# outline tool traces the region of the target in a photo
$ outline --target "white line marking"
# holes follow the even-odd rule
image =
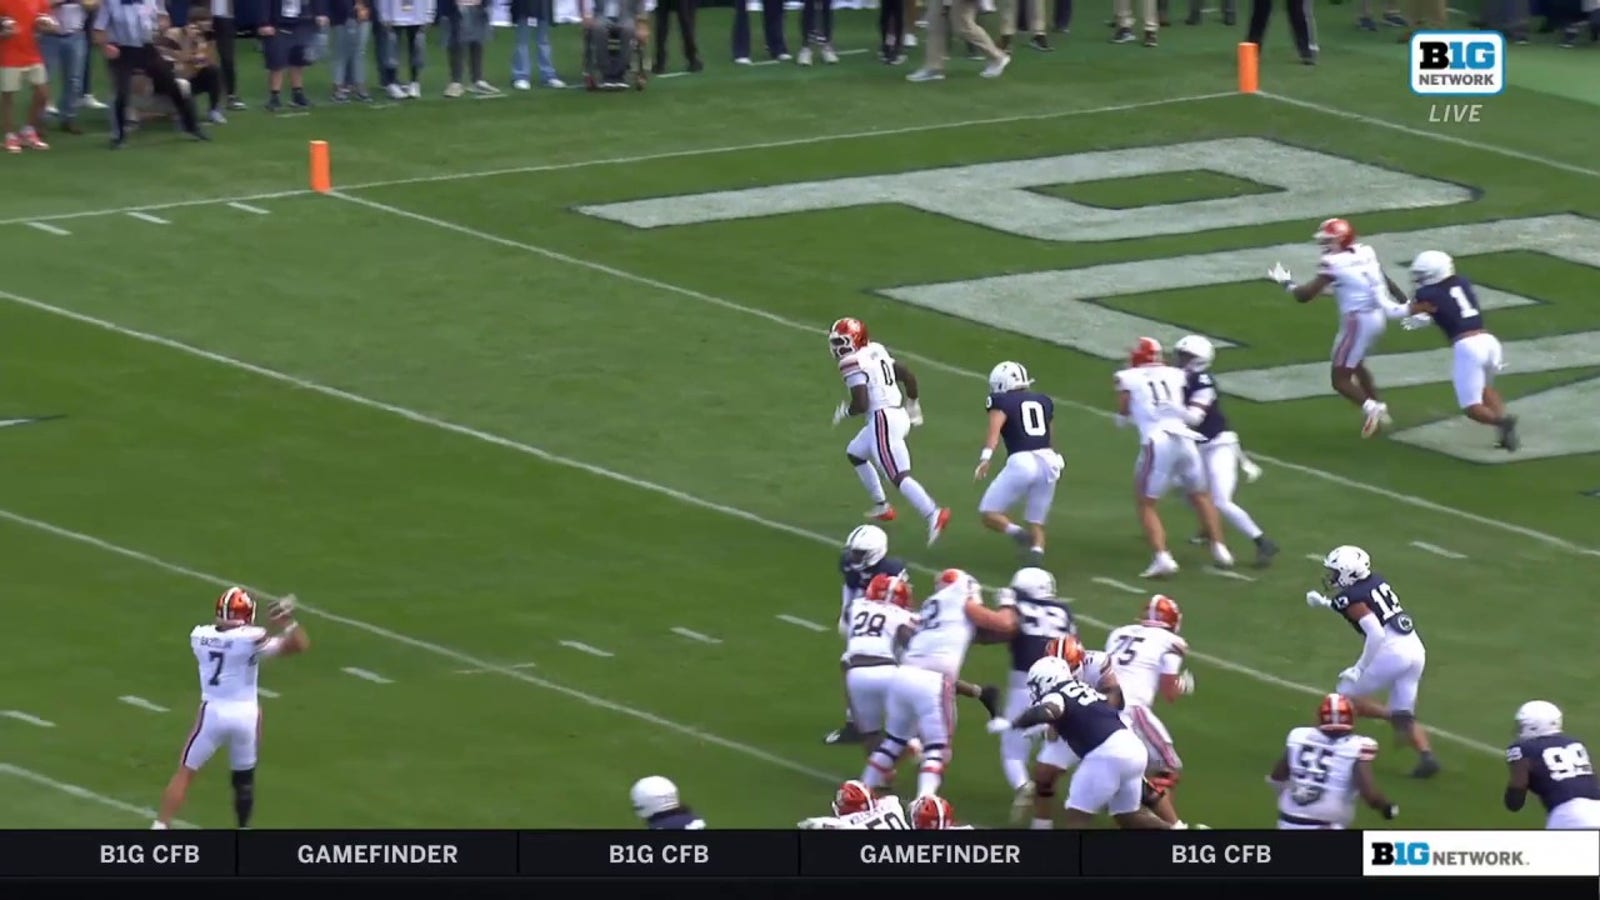
[[[933,123],[768,141],[559,163],[441,174],[359,183],[341,187],[344,192],[416,184],[568,170],[607,165],[629,165],[653,161],[723,154],[954,129],[1118,112],[1239,96],[1236,92],[1228,91],[1116,105]],[[0,225],[37,221],[54,221],[110,215],[136,210],[159,210],[240,201],[267,200],[311,195],[309,188],[238,196],[209,198],[0,220]],[[387,108],[398,104],[373,104],[369,109]]]
[[[781,621],[791,624],[816,632],[827,632],[827,627],[809,620],[788,614],[779,614],[775,617]]]
[[[0,712],[0,716],[11,718],[44,728],[51,728],[55,727],[55,723],[18,710],[5,710]]]
[[[226,204],[235,209],[245,212],[258,215],[266,215],[270,214],[268,210],[242,202],[233,201]]]
[[[829,536],[590,463],[564,457],[541,448],[374,399],[162,337],[0,290],[1,298],[192,355],[327,396],[334,397],[525,454],[553,464],[588,473],[735,518],[836,548],[837,536]],[[837,777],[745,745],[562,685],[502,667],[484,663],[462,652],[327,611],[316,613],[324,618],[485,669],[692,736],[788,769],[836,782]],[[5,519],[204,580],[223,588],[235,583],[172,564],[158,558],[0,508],[0,517]],[[1322,689],[1300,684],[1217,657],[1191,652],[1189,656],[1261,681],[1316,696],[1327,693]],[[1444,738],[1500,756],[1502,748],[1434,728],[1434,732]],[[1112,626],[1084,615],[1080,621],[1109,630]],[[912,567],[936,576],[940,569],[917,565]],[[1560,538],[1544,536],[1562,546],[1572,546]],[[265,591],[246,588],[271,600]],[[828,629],[808,623],[818,631]]]
[[[169,709],[144,698],[132,695],[125,695],[117,698],[122,702],[128,705],[154,712],[161,713],[170,711]]]
[[[1443,131],[1422,129],[1348,111],[1325,105],[1268,92],[1260,92],[1259,96],[1280,102],[1416,136],[1501,155],[1510,158],[1536,163],[1573,174],[1600,177],[1600,169],[1589,168],[1522,151],[1457,136]]]
[[[343,667],[342,671],[355,677],[371,682],[379,684],[393,684],[392,680],[371,671],[355,667]]]
[[[1201,569],[1214,576],[1250,582],[1257,580],[1253,577],[1230,569],[1222,569],[1212,566],[1206,566]]]
[[[124,802],[95,792],[77,785],[59,781],[25,768],[8,763],[0,762],[0,774],[5,774],[37,784],[68,795],[93,802],[153,821],[157,813],[153,809]],[[192,829],[199,828],[192,823],[181,819],[174,819],[172,824],[181,828]]]
[[[477,94],[471,95],[473,100],[493,100],[506,99],[508,95],[501,93],[497,93],[493,94]]]
[[[1325,560],[1324,556],[1313,553],[1305,553],[1305,559],[1315,562],[1321,563]]]
[[[148,213],[139,211],[128,211],[128,216],[148,223],[162,225],[169,225],[170,221]]]
[[[266,688],[258,687],[257,692],[263,697],[271,699],[276,699],[281,697],[281,694],[275,691]]]
[[[283,119],[305,117],[311,115],[307,112],[289,112],[287,113],[276,113],[270,118]]]
[[[472,675],[493,673],[497,670],[478,668],[464,668],[455,670],[455,674]],[[536,667],[536,663],[530,662],[511,664],[510,666],[505,667],[511,669],[524,669]]]
[[[657,80],[683,77],[692,74],[686,71],[679,71],[677,72],[670,72],[651,76],[651,80]]]
[[[582,642],[567,640],[563,640],[558,643],[562,646],[593,656],[605,658],[613,657],[615,654]]]
[[[1098,584],[1133,594],[1145,594],[1144,590],[1114,579],[1100,576],[1096,576],[1089,579],[1093,583]]]
[[[465,235],[480,241],[522,250],[554,260],[667,292],[811,334],[823,325],[806,323],[720,297],[607,265],[382,203],[335,191],[327,196]],[[1338,474],[1252,452],[1251,458],[1317,478],[1348,488],[1387,498],[1408,505],[1524,536],[1575,553],[1600,557],[1600,550],[1583,546],[1558,536],[1355,480]],[[904,350],[902,357],[942,371],[985,381],[988,375]],[[1108,420],[1115,414],[1104,408],[1060,397],[1056,405],[1074,408]],[[1,290],[0,297],[16,297]],[[41,308],[56,309],[34,301]]]
[[[29,221],[24,224],[35,229],[58,236],[70,236],[71,232],[44,222]]]
[[[1412,541],[1411,546],[1442,557],[1455,560],[1459,560],[1468,559],[1467,555],[1444,548],[1437,545],[1421,541]]]
[[[719,639],[681,626],[676,626],[671,629],[673,633],[694,641],[707,644],[719,644],[723,642]]]

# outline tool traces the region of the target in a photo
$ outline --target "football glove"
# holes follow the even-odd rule
[[[1179,674],[1178,679],[1181,693],[1186,695],[1194,693],[1195,688],[1195,680],[1191,671],[1185,670]]]
[[[987,733],[999,735],[1013,728],[1012,721],[1001,717],[990,719],[986,726]]]
[[[996,589],[995,594],[996,603],[998,608],[1014,607],[1017,603],[1017,599],[1015,591],[1009,587],[1003,587]]]
[[[905,410],[908,416],[909,424],[914,427],[922,425],[924,421],[919,400],[908,400],[905,405]]]
[[[296,598],[292,593],[281,598],[272,605],[269,610],[270,618],[274,621],[283,621],[292,619],[295,610]]]
[[[1280,285],[1288,285],[1292,280],[1291,272],[1280,263],[1275,263],[1273,267],[1267,271],[1267,277],[1274,282]]]
[[[1308,605],[1313,608],[1320,607],[1331,607],[1331,600],[1315,590],[1306,592],[1305,599]]]
[[[1425,312],[1405,317],[1402,321],[1402,326],[1404,330],[1411,331],[1421,329],[1427,327],[1433,321],[1430,315]]]
[[[1399,805],[1391,803],[1380,812],[1385,820],[1393,820],[1398,817],[1400,809]]]
[[[847,401],[839,404],[834,411],[832,419],[832,424],[836,426],[849,416],[850,403]]]

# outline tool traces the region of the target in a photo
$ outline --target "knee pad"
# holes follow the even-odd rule
[[[1395,711],[1390,713],[1389,719],[1391,724],[1395,730],[1403,732],[1410,731],[1415,724],[1416,719],[1414,713],[1409,711]]]

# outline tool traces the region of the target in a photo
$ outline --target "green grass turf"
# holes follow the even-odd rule
[[[980,433],[981,374],[1001,358],[1021,359],[1060,401],[1056,439],[1069,461],[1052,520],[1051,566],[1088,620],[1120,624],[1140,599],[1094,579],[1131,581],[1146,558],[1127,500],[1133,441],[1103,417],[1112,362],[891,300],[885,288],[1304,241],[1315,222],[1273,222],[1139,240],[1071,244],[1032,240],[893,205],[639,230],[575,211],[590,204],[1213,138],[1257,135],[1481,189],[1472,203],[1362,215],[1368,234],[1563,212],[1600,215],[1590,158],[1598,128],[1579,102],[1514,84],[1472,125],[1432,125],[1392,53],[1325,15],[1323,65],[1302,69],[1275,35],[1265,52],[1264,89],[1297,101],[1229,96],[1138,106],[1231,90],[1233,35],[1217,25],[1172,29],[1158,51],[1100,43],[1099,22],[1085,20],[1054,56],[1024,56],[994,84],[954,62],[950,81],[917,87],[860,54],[826,69],[712,67],[625,97],[542,91],[491,102],[433,99],[387,108],[323,108],[295,119],[240,112],[210,146],[183,145],[152,129],[114,157],[86,137],[0,164],[0,356],[7,370],[3,416],[65,416],[1,431],[0,537],[8,556],[0,704],[56,723],[1,719],[0,826],[130,826],[159,793],[189,722],[195,676],[183,640],[220,580],[303,597],[314,652],[269,669],[259,826],[627,826],[626,783],[647,772],[671,775],[714,826],[782,827],[824,808],[832,782],[859,771],[858,751],[819,743],[838,718],[837,638],[777,619],[779,614],[829,625],[836,608],[834,549],[865,503],[826,419],[838,392],[821,331],[837,315],[859,315],[921,374],[928,424],[912,437],[918,475],[958,517],[933,551],[906,519],[891,530],[896,550],[926,568],[960,564],[997,583],[1014,565],[1009,544],[977,528],[970,472]],[[1321,571],[1306,557],[1347,541],[1366,545],[1416,618],[1430,650],[1420,715],[1456,737],[1435,739],[1445,770],[1434,783],[1409,782],[1410,757],[1383,728],[1379,775],[1413,826],[1537,827],[1539,816],[1501,811],[1497,756],[1516,704],[1543,695],[1584,735],[1600,711],[1584,684],[1595,642],[1583,601],[1596,573],[1592,453],[1486,466],[1385,439],[1362,443],[1344,401],[1323,397],[1282,403],[1228,402],[1249,450],[1278,461],[1239,497],[1285,548],[1277,567],[1240,582],[1206,574],[1192,549],[1170,591],[1184,603],[1199,692],[1163,712],[1189,768],[1179,799],[1185,817],[1222,828],[1270,825],[1272,799],[1261,782],[1283,739],[1360,649],[1344,625],[1300,602]],[[1230,337],[1220,372],[1325,359],[1332,313],[1290,306],[1260,281],[1104,299],[1104,305]],[[1589,267],[1523,251],[1464,256],[1461,268],[1477,280],[1542,302],[1490,315],[1506,340],[1596,328]],[[976,707],[967,707],[947,791],[966,818],[1001,823],[1010,799]],[[1255,189],[1212,172],[1075,184],[1050,194],[1123,208],[1207,199]],[[1388,393],[1402,428],[1452,415],[1449,387],[1436,383]],[[343,199],[298,194],[310,138],[330,140]],[[231,824],[221,777],[208,771],[183,817],[204,826]],[[1583,367],[1507,376],[1511,398],[1596,374]],[[867,48],[869,14],[841,15],[841,49]],[[972,678],[1003,678],[1002,653],[980,647],[968,663]],[[1437,348],[1437,335],[1393,330],[1385,352]],[[150,224],[107,209],[186,202]],[[205,350],[221,361],[95,325],[90,319]],[[523,171],[361,188],[351,185],[499,169]],[[264,216],[209,199],[279,193],[246,201]],[[1176,539],[1189,524],[1176,502],[1166,512]],[[126,694],[169,708],[160,714],[118,702]],[[724,14],[710,14],[701,39],[725,33]],[[1461,561],[1421,552],[1412,540],[1449,548]],[[559,30],[558,60],[576,46],[571,28]],[[380,673],[389,684],[351,678],[346,666]]]

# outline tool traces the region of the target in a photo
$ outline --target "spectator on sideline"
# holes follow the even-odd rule
[[[243,110],[247,106],[238,96],[236,53],[235,0],[211,0],[211,29],[219,70],[222,89],[227,96],[226,105],[229,110]]]
[[[1397,0],[1385,0],[1381,17],[1384,24],[1396,27],[1404,27],[1408,24],[1401,14]],[[1359,8],[1358,27],[1367,31],[1378,31],[1378,25],[1373,15],[1373,0],[1361,0]]]
[[[510,0],[510,13],[514,28],[514,43],[511,63],[513,88],[517,90],[530,90],[532,86],[533,62],[530,52],[530,36],[536,46],[539,85],[550,88],[564,88],[565,84],[556,74],[551,52],[549,32],[554,18],[553,0]],[[536,24],[530,25],[530,18]]]
[[[1047,40],[1043,0],[1003,0],[999,0],[998,9],[1000,24],[1000,37],[998,45],[1001,50],[1008,53],[1012,51],[1013,37],[1021,27],[1026,27],[1030,35],[1028,45],[1038,51],[1049,52],[1053,49]],[[1195,5],[1201,0],[1191,0]]]
[[[95,41],[108,61],[114,83],[113,128],[110,149],[119,149],[125,144],[133,73],[141,70],[149,79],[155,92],[169,99],[177,111],[184,131],[199,141],[210,139],[199,127],[192,102],[181,90],[171,70],[156,51],[153,43],[158,29],[170,24],[161,8],[160,0],[116,0],[100,6],[94,25]]]
[[[1113,43],[1128,43],[1136,39],[1133,33],[1134,16],[1133,11],[1133,0],[1114,0],[1113,6],[1115,22],[1115,29],[1112,39]],[[1143,46],[1154,47],[1158,45],[1158,34],[1161,16],[1158,10],[1157,0],[1139,0],[1143,19]],[[1292,4],[1306,0],[1287,0]]]
[[[365,0],[332,0],[329,11],[331,38],[333,101],[339,103],[351,101],[370,102],[371,98],[365,87],[365,49],[372,32],[370,9]]]
[[[436,0],[378,0],[381,25],[386,31],[383,43],[386,54],[380,64],[391,99],[420,99],[422,95],[420,79],[426,60],[426,27],[436,19]],[[399,81],[398,73],[402,45],[406,48],[409,76],[409,87]]]
[[[906,21],[905,0],[881,0],[879,12],[880,58],[885,64],[898,65],[905,61],[905,39],[909,30]]]
[[[784,21],[786,12],[784,0],[760,0],[764,42],[769,58],[781,62],[787,62],[793,58],[787,49]],[[751,65],[751,39],[748,3],[744,0],[735,0],[733,34],[732,38],[734,62],[741,65]],[[885,5],[902,0],[884,0]]]
[[[190,9],[186,26],[168,30],[164,44],[176,74],[187,87],[187,93],[192,100],[196,95],[205,94],[209,100],[208,119],[214,124],[225,124],[226,119],[222,111],[222,80],[219,73],[214,44],[211,39],[213,32],[213,18],[209,7],[201,2]]]
[[[448,98],[460,97],[466,89],[481,95],[496,94],[500,91],[484,78],[483,67],[484,44],[488,40],[490,27],[489,10],[481,0],[441,0],[441,23],[446,32],[445,39],[451,79],[443,94]],[[464,69],[470,76],[470,82],[463,88]]]
[[[86,12],[80,0],[51,0],[51,14],[57,24],[57,32],[38,35],[50,78],[55,81],[59,93],[54,109],[59,129],[69,134],[80,134],[81,130],[76,123],[76,115],[83,89],[82,74],[84,70],[86,17]]]
[[[105,110],[107,105],[95,97],[91,91],[94,50],[92,29],[90,26],[98,14],[101,0],[83,0],[86,22],[82,36],[83,54],[83,63],[81,80],[82,90],[78,104],[83,108],[93,110]]]
[[[283,107],[280,96],[287,68],[292,92],[292,105],[303,110],[311,105],[304,91],[304,69],[314,58],[314,45],[319,29],[326,28],[329,21],[321,0],[261,0],[261,15],[257,33],[261,39],[263,56],[268,74],[269,98],[265,106],[268,111],[277,111]]]
[[[1449,24],[1446,0],[1407,0],[1409,24],[1411,28],[1399,38],[1399,43],[1409,43],[1411,35],[1416,31],[1440,29],[1449,29]]]
[[[1303,0],[1285,0],[1291,27],[1302,64],[1315,65],[1315,21],[1311,4]],[[1261,46],[1265,31],[1271,15],[1272,0],[1253,0],[1246,41]],[[1445,0],[1437,0],[1442,4]]]
[[[48,0],[0,0],[0,131],[4,131],[4,149],[10,153],[20,153],[24,146],[38,150],[50,149],[40,136],[44,109],[48,102],[48,76],[38,39],[40,31],[55,30],[56,23],[50,18]],[[27,95],[26,104],[18,114],[24,120],[20,135],[12,130],[17,95],[25,91]]]
[[[695,27],[695,19],[698,0],[659,0],[655,12],[655,27],[651,30],[655,37],[653,74],[663,74],[666,70],[667,46],[670,36],[672,13],[676,13],[681,33],[683,53],[687,60],[687,70],[692,73],[702,71],[703,63],[698,55]]]
[[[942,80],[945,76],[944,69],[947,58],[948,31],[953,31],[957,37],[972,45],[973,49],[990,61],[980,74],[986,78],[998,78],[1010,63],[1010,57],[999,49],[982,26],[977,23],[978,0],[944,0],[948,5],[948,17],[938,3],[927,12],[927,37],[924,42],[924,62],[919,69],[907,76],[907,80],[914,82]]]
[[[802,0],[801,19],[801,47],[796,58],[797,65],[810,66],[813,60],[813,47],[826,65],[838,63],[838,56],[832,45],[833,27],[833,0]]]
[[[1517,43],[1526,43],[1528,39],[1530,12],[1528,0],[1484,0],[1481,6],[1483,26],[1500,31],[1505,34],[1508,40]]]

